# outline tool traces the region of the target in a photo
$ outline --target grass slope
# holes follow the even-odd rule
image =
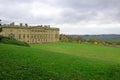
[[[120,49],[118,48],[101,46],[91,45],[82,44],[62,43],[52,43],[48,44],[33,45],[30,47],[17,46],[13,45],[5,44],[0,44],[0,80],[99,80],[119,80],[120,78]]]

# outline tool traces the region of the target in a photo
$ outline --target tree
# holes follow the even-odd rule
[[[88,40],[89,43],[96,44],[105,44],[105,41],[99,39],[93,38],[92,38]]]
[[[68,36],[63,34],[60,34],[60,41],[63,42],[68,42]]]
[[[77,43],[81,43],[83,40],[81,36],[77,36],[76,39]]]
[[[23,25],[21,22],[20,24],[21,28]]]
[[[2,27],[1,26],[2,26],[1,21],[3,20],[0,19],[0,33],[2,31]]]
[[[9,24],[11,25],[9,26],[14,26],[16,24],[13,22]]]
[[[0,18],[0,28],[2,25],[1,21],[2,21]]]
[[[25,27],[28,27],[28,24],[25,24]]]
[[[0,32],[2,32],[2,27],[0,27]]]

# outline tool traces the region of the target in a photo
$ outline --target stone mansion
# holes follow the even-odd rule
[[[8,37],[12,37],[18,40],[26,42],[30,44],[45,43],[51,42],[55,42],[59,41],[59,28],[51,28],[50,25],[46,25],[42,26],[44,25],[36,26],[29,26],[26,24],[25,26],[21,25],[17,26],[19,25],[2,25],[1,27],[2,31],[1,29],[0,35],[6,36]]]

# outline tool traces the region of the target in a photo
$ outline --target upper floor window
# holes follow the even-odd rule
[[[21,39],[21,34],[19,34],[19,39]]]
[[[25,38],[25,34],[23,34],[23,38]]]
[[[29,38],[29,34],[27,34],[27,38]]]

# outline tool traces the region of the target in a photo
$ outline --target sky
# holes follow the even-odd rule
[[[120,34],[120,0],[0,0],[0,19],[2,19],[2,23],[4,24],[12,22],[19,23],[26,23],[29,25],[51,25],[51,27],[55,27],[60,28],[60,33],[65,34],[77,34],[81,35],[86,34]]]

